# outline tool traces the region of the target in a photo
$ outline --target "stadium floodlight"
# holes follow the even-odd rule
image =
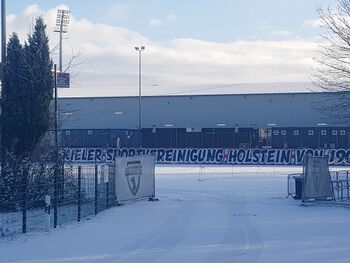
[[[135,47],[136,52],[137,51],[141,51],[145,50],[145,46],[141,46],[139,47]]]
[[[62,38],[63,33],[67,33],[68,32],[67,28],[70,22],[70,15],[71,11],[66,9],[58,9],[57,11],[56,24],[57,28],[55,28],[54,32],[58,32],[60,34],[59,47],[59,70],[62,74],[62,42],[63,36]]]
[[[142,138],[141,133],[141,52],[145,50],[145,46],[136,46],[135,49],[139,54],[139,106],[138,104],[139,108],[138,115],[139,115],[138,122],[138,131],[140,138]],[[142,145],[142,142],[141,143]]]

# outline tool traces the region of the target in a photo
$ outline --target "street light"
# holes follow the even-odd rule
[[[135,49],[139,54],[139,110],[138,114],[139,114],[138,124],[138,128],[139,136],[141,135],[141,52],[145,50],[145,46],[139,46],[135,47]],[[142,143],[141,141],[141,145],[142,147]]]

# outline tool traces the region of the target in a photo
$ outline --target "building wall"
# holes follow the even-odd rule
[[[154,129],[146,128],[141,130],[141,137],[137,130],[107,130],[103,129],[91,130],[79,129],[63,130],[62,139],[62,146],[67,147],[117,147],[118,137],[120,142],[118,147],[125,148],[133,148],[138,147],[142,144],[143,148],[257,148],[268,147],[280,149],[285,148],[350,148],[350,129],[337,127],[295,127],[291,128],[272,128],[266,129],[244,128],[237,129],[229,128],[205,128],[198,132],[190,132],[183,128],[160,128]],[[265,133],[265,136],[261,136],[262,129]]]
[[[264,128],[273,123],[278,127],[315,127],[320,123],[327,122],[315,107],[324,101],[325,97],[322,93],[299,93],[297,94],[265,94],[233,95],[210,95],[142,97],[142,128],[163,128],[170,125],[174,128],[216,128],[218,124],[225,124],[225,128],[244,127]],[[105,98],[59,98],[60,118],[64,129],[138,129],[138,97],[109,97]]]

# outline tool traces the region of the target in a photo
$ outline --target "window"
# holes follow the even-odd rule
[[[273,135],[276,135],[274,136],[279,135],[279,130],[274,130],[273,133]]]
[[[64,132],[66,133],[65,134],[69,136],[71,133],[72,132],[68,130]]]
[[[321,135],[324,136],[327,134],[326,130],[321,130]]]
[[[294,130],[294,135],[297,136],[299,135],[299,130]]]
[[[93,135],[93,131],[92,130],[88,130],[88,135]]]
[[[346,131],[344,130],[340,130],[340,135],[344,136],[345,134],[346,136]]]
[[[282,130],[281,133],[281,135],[285,136],[287,134],[286,131],[287,130]]]
[[[308,130],[308,134],[309,136],[313,136],[314,134],[314,130]]]
[[[338,131],[336,130],[332,130],[332,135],[338,135]]]

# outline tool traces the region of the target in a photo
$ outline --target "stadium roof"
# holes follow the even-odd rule
[[[166,87],[156,86],[152,87],[142,86],[142,96],[160,96],[183,95],[233,95],[256,94],[277,94],[302,93],[325,92],[310,82],[276,82],[274,83],[247,83],[210,85],[206,84],[193,86],[179,87]],[[138,86],[130,87],[126,89],[114,88],[81,88],[59,89],[59,97],[67,97],[65,98],[74,97],[121,97],[138,96]]]

